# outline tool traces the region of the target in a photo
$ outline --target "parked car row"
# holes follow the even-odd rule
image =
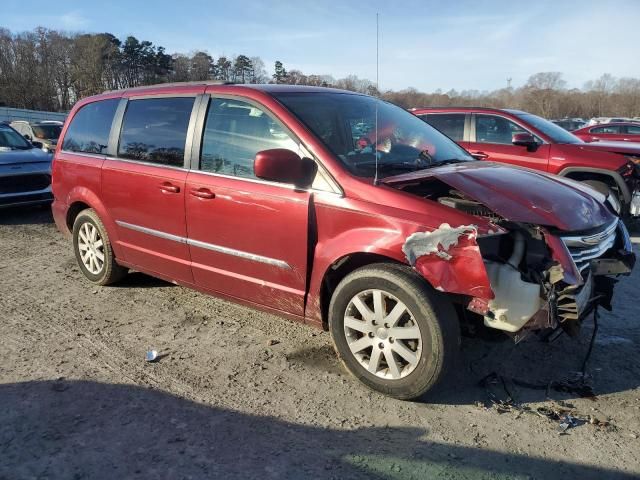
[[[594,117],[588,121],[586,126],[591,126],[595,125],[612,123],[629,122],[637,123],[640,122],[640,117],[628,118],[630,117]]]
[[[606,126],[610,124],[618,124],[622,123],[627,124],[640,125],[640,117],[629,118],[621,117],[596,117],[587,121],[581,118],[573,118],[553,119],[551,122],[567,130],[575,133],[577,130],[600,125]]]
[[[533,332],[559,328],[575,335],[583,318],[599,305],[610,308],[616,276],[629,273],[636,261],[624,223],[617,216],[633,213],[639,175],[633,154],[583,142],[558,127],[522,112],[467,109],[417,111],[426,122],[398,107],[369,96],[333,89],[280,85],[224,85],[203,82],[129,89],[83,99],[73,108],[63,128],[53,163],[53,214],[58,228],[70,236],[80,270],[91,281],[102,286],[119,281],[132,269],[330,330],[339,357],[350,371],[369,387],[397,398],[415,398],[432,388],[455,362],[461,330],[494,329],[519,340]]]
[[[565,119],[551,120],[551,122],[563,128],[568,131],[574,131],[582,128],[587,125],[586,121],[580,118],[563,118]]]
[[[609,123],[586,127],[573,131],[573,134],[584,141],[589,142],[604,140],[615,141],[640,142],[640,123],[624,122]]]

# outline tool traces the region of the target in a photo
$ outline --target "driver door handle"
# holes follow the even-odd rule
[[[169,182],[164,182],[158,186],[160,187],[159,188],[162,192],[167,193],[179,193],[180,191],[180,187],[172,184]]]
[[[472,151],[470,152],[472,156],[478,159],[485,159],[489,157],[489,155],[484,152],[480,151]]]

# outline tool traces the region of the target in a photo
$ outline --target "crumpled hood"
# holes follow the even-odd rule
[[[52,158],[52,154],[46,153],[38,148],[34,148],[27,150],[14,150],[4,151],[0,148],[0,165],[21,164],[28,163],[51,162]]]
[[[508,220],[554,227],[564,231],[575,231],[591,229],[613,221],[615,217],[588,189],[578,185],[574,186],[571,181],[532,170],[488,162],[477,162],[455,164],[384,178],[381,183],[398,188],[407,185],[437,179],[487,207],[497,214]]]

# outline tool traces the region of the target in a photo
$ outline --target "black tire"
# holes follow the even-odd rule
[[[120,280],[127,275],[128,269],[117,264],[114,253],[105,228],[96,212],[92,209],[85,209],[79,213],[74,222],[72,233],[74,253],[80,269],[87,278],[96,285],[106,285],[114,283]],[[79,245],[80,229],[87,223],[96,228],[102,241],[102,253],[104,257],[104,261],[101,269],[97,272],[93,273],[86,267],[82,259]]]
[[[427,282],[408,266],[382,263],[366,266],[352,272],[343,279],[334,291],[329,308],[329,327],[337,354],[349,372],[370,388],[397,399],[408,400],[420,397],[435,386],[456,362],[460,344],[460,329],[457,315],[449,299],[443,294],[432,288]],[[422,345],[422,353],[414,369],[404,377],[396,379],[385,379],[369,372],[351,352],[344,326],[344,319],[349,303],[356,294],[372,289],[378,289],[389,293],[405,304],[419,328]]]

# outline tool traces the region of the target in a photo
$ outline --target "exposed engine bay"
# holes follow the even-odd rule
[[[460,281],[443,286],[435,285],[439,290],[462,294],[454,296],[466,320],[505,332],[518,341],[532,332],[560,327],[573,336],[578,333],[581,321],[598,305],[610,310],[615,276],[629,273],[635,261],[628,234],[622,221],[612,215],[608,223],[589,230],[573,232],[562,231],[552,226],[530,224],[505,218],[486,206],[440,180],[432,179],[427,182],[410,183],[402,186],[402,190],[468,214],[470,221],[468,225],[452,226],[445,223],[431,232],[421,232],[408,238],[403,249],[410,263],[429,280],[437,261],[454,262],[458,257],[463,258],[473,282],[480,284],[486,279],[488,288],[471,290],[459,288]],[[487,221],[495,227],[481,232],[473,223],[474,217],[486,225]],[[473,264],[473,252],[476,247],[482,259]],[[447,270],[440,266],[437,271],[440,279]],[[476,271],[484,267],[483,277]]]

